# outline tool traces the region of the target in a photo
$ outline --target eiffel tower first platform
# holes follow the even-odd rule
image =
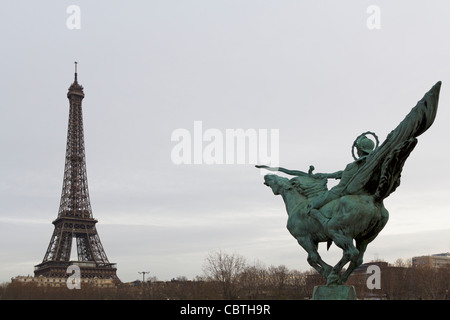
[[[96,278],[106,279],[111,278],[120,282],[116,274],[116,264],[109,262],[96,229],[97,220],[93,218],[88,189],[84,142],[82,107],[82,101],[84,97],[83,87],[77,82],[77,64],[75,61],[75,78],[67,93],[70,104],[64,177],[60,205],[57,218],[53,221],[54,231],[42,262],[35,266],[34,273],[36,277],[41,275],[47,277],[67,277],[73,272],[67,273],[67,268],[71,265],[80,266],[81,278]],[[70,261],[73,239],[76,239],[78,261]]]

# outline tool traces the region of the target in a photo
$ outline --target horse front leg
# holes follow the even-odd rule
[[[310,265],[320,274],[324,277],[327,278],[332,269],[332,267],[323,261],[320,256],[318,252],[318,246],[317,242],[315,242],[309,237],[298,237],[297,240],[299,244],[303,247],[308,254],[307,260]]]

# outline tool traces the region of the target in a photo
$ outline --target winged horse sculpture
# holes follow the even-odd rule
[[[273,174],[264,175],[265,184],[270,187],[275,195],[282,195],[288,215],[287,228],[292,235],[308,253],[307,262],[327,280],[327,285],[343,284],[354,270],[362,264],[364,253],[369,243],[374,240],[387,223],[389,214],[382,201],[400,186],[401,171],[406,160],[417,144],[417,138],[433,124],[437,111],[441,82],[437,82],[424,96],[397,127],[389,134],[384,142],[380,145],[377,136],[372,132],[366,132],[357,137],[352,147],[353,162],[347,165],[344,170],[331,173],[312,173],[315,167],[311,166],[308,172],[256,165],[256,167],[285,173],[294,176],[290,179]],[[333,243],[344,251],[342,257],[335,266],[331,266],[322,260],[318,252],[319,242],[328,242],[328,247]],[[336,186],[328,190],[327,179],[341,179]],[[348,262],[348,266],[343,273],[343,268]]]

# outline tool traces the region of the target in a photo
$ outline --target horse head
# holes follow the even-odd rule
[[[292,187],[291,183],[290,183],[289,179],[272,174],[269,174],[264,176],[264,184],[270,187],[275,195],[278,195],[282,193],[282,191],[291,189]]]

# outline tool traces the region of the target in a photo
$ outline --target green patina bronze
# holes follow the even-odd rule
[[[290,179],[272,174],[264,176],[265,184],[270,187],[275,195],[282,195],[288,215],[287,229],[308,254],[307,262],[327,280],[327,286],[344,284],[354,269],[363,263],[363,256],[368,244],[375,239],[388,221],[389,214],[382,202],[400,185],[401,172],[405,162],[417,143],[417,138],[431,126],[436,116],[441,82],[438,82],[417,104],[397,127],[389,134],[384,142],[380,145],[377,136],[371,132],[366,132],[357,137],[352,147],[353,161],[342,171],[328,174],[322,173],[313,174],[314,166],[310,167],[308,172],[261,166],[256,167],[285,173],[296,177]],[[339,262],[333,267],[324,262],[317,251],[319,242],[327,242],[328,248],[333,243],[343,250],[343,255]],[[340,179],[340,183],[328,190],[327,179]],[[345,287],[334,291],[345,292]],[[343,268],[348,262],[348,266],[343,273]],[[324,296],[323,289],[317,289]]]
[[[342,285],[333,285],[329,286],[315,286],[313,292],[312,299],[315,300],[357,300],[356,290],[355,290],[354,286]]]

